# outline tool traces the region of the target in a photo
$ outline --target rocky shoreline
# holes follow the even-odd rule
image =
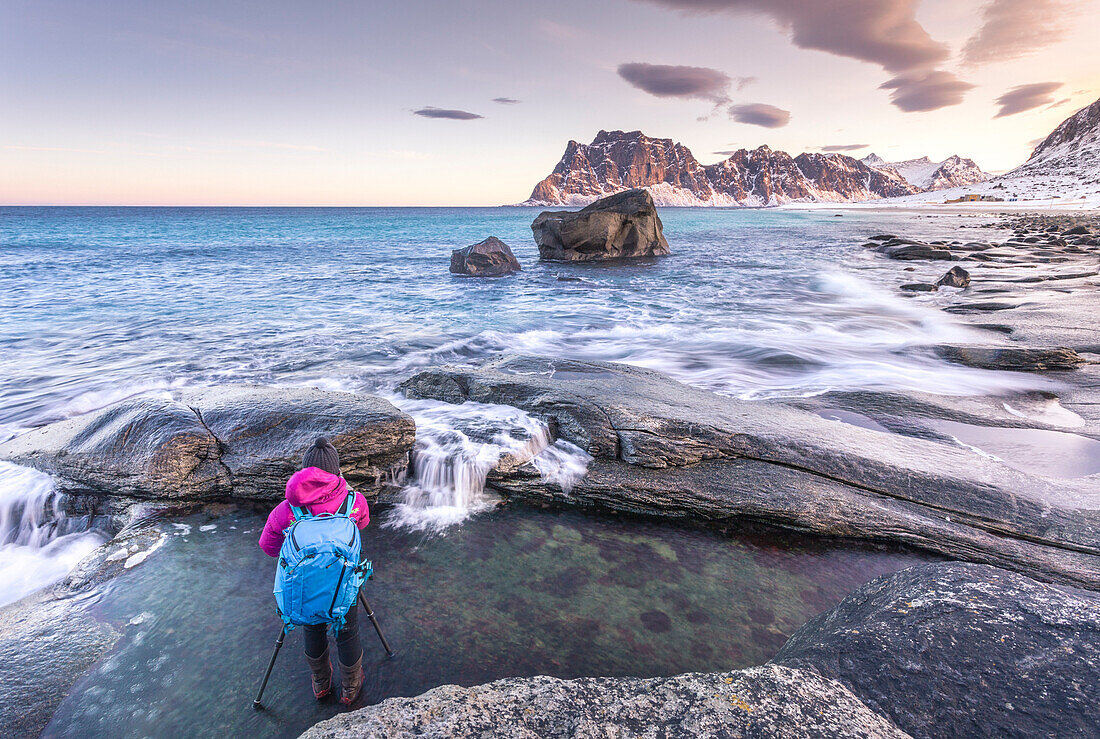
[[[396,699],[322,723],[309,736],[425,735],[596,736],[608,725],[627,735],[648,735],[656,711],[671,733],[864,736],[1055,733],[1081,737],[1100,730],[1097,657],[1100,579],[1100,486],[1097,472],[1063,475],[1027,469],[968,447],[939,424],[1058,434],[1100,442],[1100,323],[1078,319],[1093,314],[1099,288],[1100,223],[1079,216],[1023,216],[986,225],[1013,231],[1006,240],[924,242],[883,233],[868,241],[870,258],[898,260],[898,292],[931,301],[980,333],[981,342],[914,348],[946,361],[989,370],[1039,373],[1052,379],[1051,391],[1003,397],[948,398],[922,393],[838,392],[790,401],[743,401],[700,390],[653,371],[619,364],[511,354],[476,366],[443,366],[422,371],[400,385],[407,398],[514,406],[545,422],[551,440],[575,445],[593,457],[582,480],[568,486],[545,478],[533,460],[541,446],[498,460],[487,484],[506,499],[687,522],[722,530],[752,523],[839,539],[889,543],[975,564],[929,565],[870,583],[796,633],[769,665],[734,672],[652,679],[509,679],[474,688],[440,687],[416,698]],[[66,619],[74,596],[110,579],[130,560],[158,547],[162,512],[187,506],[275,500],[304,447],[318,434],[335,439],[350,483],[373,500],[391,493],[408,469],[416,440],[415,420],[380,397],[314,390],[231,386],[128,401],[35,430],[0,445],[0,458],[52,473],[74,510],[111,517],[114,536],[55,589],[0,609],[0,644],[33,642],[45,624]],[[17,674],[25,658],[14,654],[8,664],[23,713],[0,716],[29,731],[41,726],[70,685],[117,638],[107,628],[81,637],[95,649],[84,653],[44,641],[56,655],[43,676],[49,690],[32,696]],[[1043,686],[1043,701],[1027,694],[1029,682]]]

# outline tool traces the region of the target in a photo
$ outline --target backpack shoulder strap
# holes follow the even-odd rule
[[[350,517],[353,509],[354,503],[355,493],[349,489],[342,504],[338,510],[339,514]]]
[[[289,505],[290,509],[294,517],[295,521],[300,521],[310,517],[310,515],[306,509],[302,508],[293,505]]]

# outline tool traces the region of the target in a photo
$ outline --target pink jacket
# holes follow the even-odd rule
[[[314,466],[295,472],[286,485],[286,499],[278,504],[269,515],[259,541],[260,548],[269,556],[277,557],[284,539],[284,531],[295,521],[290,505],[306,508],[312,515],[337,512],[348,491],[346,480]],[[351,516],[361,530],[369,524],[369,511],[365,498],[356,491]]]

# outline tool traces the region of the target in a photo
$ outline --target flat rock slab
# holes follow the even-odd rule
[[[652,514],[710,520],[750,515],[759,520],[821,533],[908,542],[942,531],[944,524],[965,528],[971,535],[951,534],[932,550],[949,555],[1000,563],[1061,581],[1100,587],[1100,485],[1095,477],[1055,481],[1025,473],[956,445],[897,435],[830,421],[815,414],[779,404],[742,401],[686,386],[654,371],[617,364],[511,356],[474,368],[446,367],[423,372],[402,384],[405,394],[457,403],[467,400],[517,406],[543,419],[557,436],[580,446],[599,460],[615,461],[616,484],[609,488],[584,479],[572,490],[572,499],[582,504],[589,493],[604,506]],[[824,485],[851,499],[823,520],[813,491]],[[535,496],[531,479],[494,481],[499,488]],[[719,473],[700,467],[705,461],[742,462]],[[780,490],[766,483],[770,478],[791,479]],[[736,485],[740,495],[722,495],[719,487]],[[660,492],[664,480],[675,483],[664,496]],[[701,508],[694,499],[712,501]],[[877,511],[871,518],[860,509]]]
[[[649,191],[642,189],[624,191],[596,201],[579,211],[545,211],[536,218],[531,227],[542,259],[554,261],[585,262],[640,257],[663,256],[671,252],[663,234],[663,227]]]
[[[468,688],[451,685],[439,687],[412,698],[390,698],[378,704],[320,722],[302,735],[304,739],[349,739],[417,736],[432,739],[475,736],[517,739],[639,737],[771,737],[788,739],[819,737],[903,737],[907,735],[862,704],[840,684],[812,673],[773,665],[723,673],[689,674],[668,678],[587,678],[565,680],[549,677],[511,678]]]
[[[771,663],[811,670],[846,684],[862,701],[916,737],[988,736],[993,737],[1100,737],[1100,595],[1065,590],[989,566],[952,563],[914,567],[871,581],[830,610],[799,628]]]
[[[55,474],[60,489],[67,493],[198,501],[219,498],[274,500],[282,499],[286,479],[300,467],[301,456],[317,436],[329,436],[341,454],[342,474],[363,494],[377,493],[390,475],[404,470],[415,436],[414,421],[382,398],[308,389],[231,386],[183,392],[176,398],[134,398],[101,410],[34,430],[0,445],[0,458]]]
[[[984,346],[962,345],[938,345],[933,348],[936,354],[947,361],[978,368],[998,370],[1040,372],[1055,370],[1074,370],[1086,364],[1087,360],[1072,348],[1062,347]]]

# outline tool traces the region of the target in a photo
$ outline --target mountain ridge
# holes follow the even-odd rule
[[[763,145],[754,149],[739,149],[720,162],[703,166],[686,146],[670,139],[650,137],[640,131],[600,130],[589,145],[570,140],[562,157],[549,175],[535,186],[525,205],[580,206],[622,190],[642,187],[648,189],[659,206],[770,206],[793,202],[855,202],[916,194],[925,190],[890,166],[874,166],[842,153],[803,153],[796,156]],[[950,187],[965,178],[971,169],[985,176],[973,161],[956,156],[935,165],[929,176],[938,185]]]

